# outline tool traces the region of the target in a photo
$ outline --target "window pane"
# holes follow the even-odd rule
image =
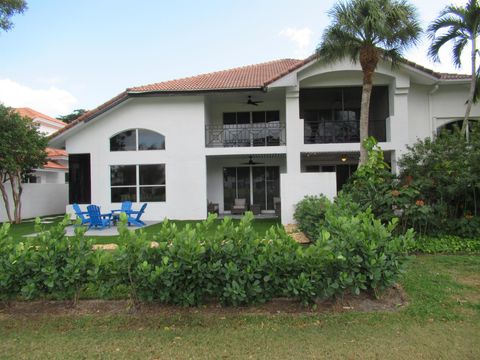
[[[316,172],[320,172],[320,166],[318,165],[306,165],[305,170],[305,172],[309,173]]]
[[[246,203],[250,206],[250,168],[248,167],[240,167],[238,168],[237,169],[237,198],[242,199],[246,199]]]
[[[276,122],[280,121],[280,118],[279,111],[267,111],[266,114],[266,122]]]
[[[240,124],[250,124],[250,112],[238,112],[237,115],[237,123]]]
[[[230,210],[236,196],[236,168],[224,168],[223,173],[224,198],[224,210]]]
[[[265,210],[265,189],[266,185],[265,180],[265,167],[252,167],[253,192],[253,203],[256,205],[260,205],[261,210]]]
[[[165,188],[165,186],[158,186],[154,187],[140,187],[140,201],[143,202],[161,202],[166,201]]]
[[[165,164],[158,164],[154,165],[139,165],[139,177],[140,185],[165,185]]]
[[[274,198],[278,197],[280,196],[279,177],[280,177],[279,172],[279,167],[266,167],[267,180],[266,184],[267,188],[267,210],[274,210]]]
[[[165,150],[165,138],[163,135],[153,131],[145,129],[138,129],[138,150]]]
[[[236,113],[223,113],[223,124],[226,125],[232,125],[236,124]]]
[[[133,130],[128,130],[118,134],[110,138],[110,151],[136,151],[136,129],[131,129]]]
[[[255,123],[265,123],[265,112],[263,111],[254,111],[256,112],[252,112],[252,122]]]
[[[117,188],[111,188],[111,202],[114,203],[119,203],[125,201],[129,201],[136,202],[136,187],[119,187]]]
[[[120,165],[118,166],[111,166],[111,186],[132,185],[136,185],[136,165]]]

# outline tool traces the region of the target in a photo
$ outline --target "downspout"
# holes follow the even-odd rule
[[[429,91],[428,98],[428,115],[429,117],[431,130],[432,138],[435,136],[435,130],[436,130],[435,126],[435,122],[433,117],[432,116],[432,95],[439,89],[439,85],[438,80],[434,85],[432,89],[432,90]]]

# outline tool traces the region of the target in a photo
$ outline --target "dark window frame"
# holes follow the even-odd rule
[[[130,128],[132,129],[127,129],[117,133],[113,135],[109,138],[109,146],[110,152],[135,151],[159,151],[166,150],[166,139],[165,135],[154,130],[143,128]],[[132,132],[136,133],[134,135],[135,140],[134,149],[113,149],[112,146],[115,140],[114,139],[120,136],[125,133]],[[140,141],[140,132],[144,132],[156,135],[160,137],[160,141],[157,141],[161,144],[160,148],[142,148],[142,144],[147,141]]]
[[[133,197],[125,200],[129,200],[135,203],[142,202],[166,202],[166,163],[158,163],[156,164],[130,164],[110,165],[110,197],[111,203],[120,203],[124,200],[114,200],[114,189],[135,189]],[[113,175],[112,171],[117,167],[135,167],[135,181],[133,185],[132,183],[126,184],[117,184],[113,185]],[[157,166],[161,167],[160,173],[162,172],[159,183],[152,184],[142,183],[142,178],[141,174],[142,168],[150,167]],[[145,197],[148,196],[147,189],[152,190],[152,194],[156,192],[161,198],[157,200],[150,200],[152,199],[145,200]]]

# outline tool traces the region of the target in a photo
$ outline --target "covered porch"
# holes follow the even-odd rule
[[[252,211],[257,218],[275,218],[280,216],[281,210],[280,179],[280,174],[286,172],[286,154],[236,154],[234,155],[217,155],[207,156],[207,195],[208,211],[218,213],[220,217],[228,216],[239,217],[246,211]]]

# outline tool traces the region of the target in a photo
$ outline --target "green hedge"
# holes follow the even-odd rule
[[[464,238],[457,236],[446,235],[446,236],[431,237],[425,236],[416,238],[414,242],[410,246],[409,251],[429,254],[444,253],[454,254],[455,253],[480,253],[480,238],[474,239]]]
[[[213,215],[204,221],[180,230],[172,223],[165,221],[156,235],[151,238],[144,232],[131,232],[124,223],[119,226],[119,249],[112,251],[94,251],[79,227],[74,238],[64,237],[65,222],[35,238],[27,238],[21,243],[13,242],[8,233],[8,224],[0,230],[0,296],[5,299],[24,298],[75,299],[86,289],[99,297],[107,297],[120,289],[125,289],[132,300],[155,301],[165,303],[192,306],[213,300],[226,305],[245,305],[264,302],[276,297],[291,297],[307,303],[319,298],[329,298],[349,293],[359,294],[362,290],[377,294],[394,283],[402,270],[413,234],[398,236],[391,235],[395,223],[384,226],[367,211],[353,216],[338,216],[334,219],[328,218],[330,229],[321,231],[316,244],[305,248],[299,245],[279,227],[270,229],[265,236],[259,237],[252,225],[253,215],[248,212],[237,226],[228,217],[217,226]],[[152,239],[159,246],[151,247]]]

